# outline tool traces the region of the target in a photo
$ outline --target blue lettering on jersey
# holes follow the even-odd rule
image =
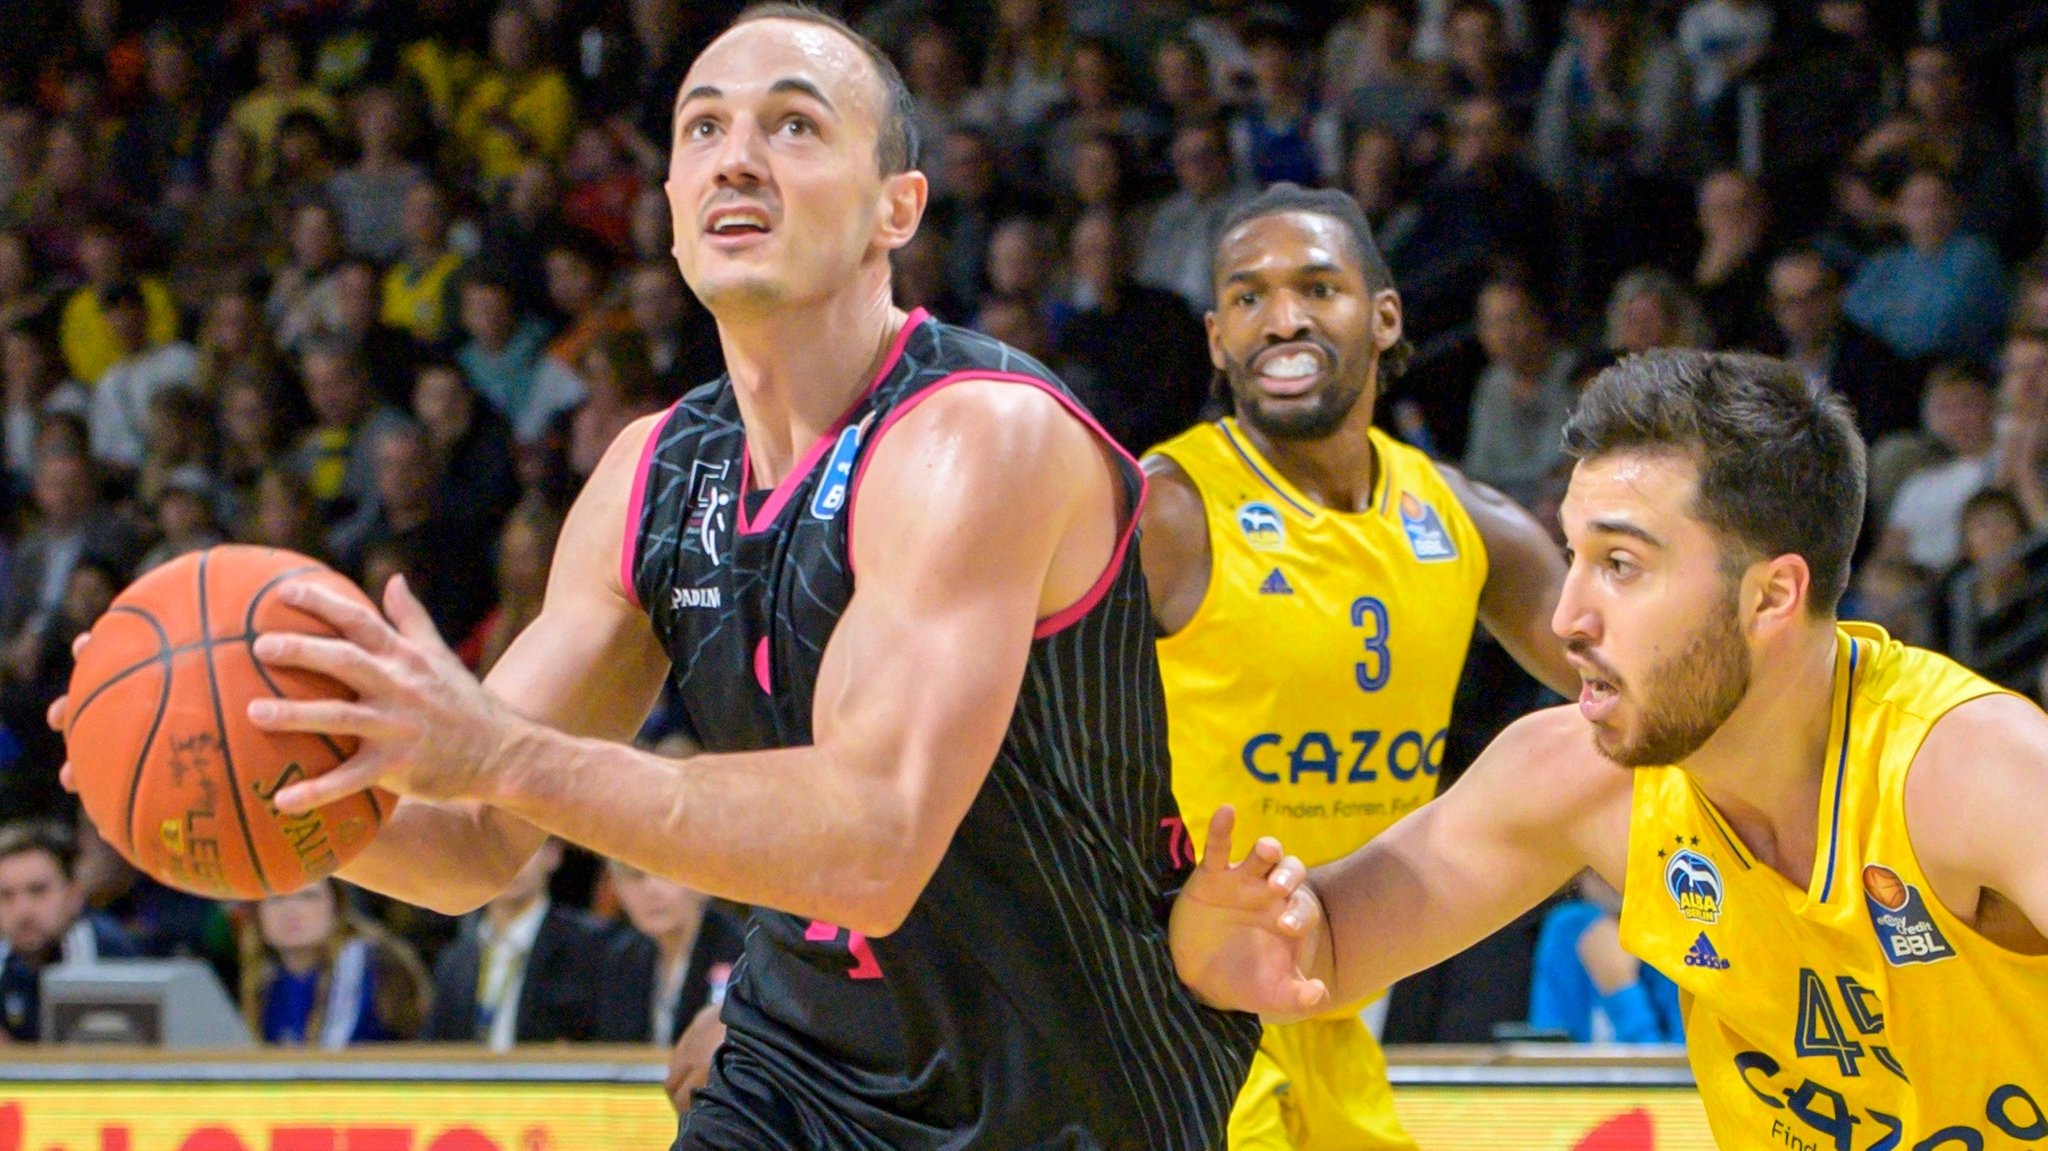
[[[1957,954],[1935,923],[1917,887],[1906,884],[1891,868],[1874,863],[1865,867],[1863,874],[1866,902],[1873,926],[1888,964],[1894,966],[1937,962]]]
[[[1400,519],[1416,559],[1423,562],[1443,562],[1457,559],[1458,553],[1435,508],[1405,490],[1399,501]]]
[[[1717,866],[1703,854],[1687,849],[1675,852],[1666,864],[1665,875],[1667,890],[1684,918],[1709,924],[1717,922],[1721,913],[1724,888]]]
[[[1275,507],[1262,501],[1252,501],[1241,506],[1237,513],[1237,522],[1248,543],[1254,548],[1260,550],[1279,550],[1285,546],[1284,521]]]
[[[1293,589],[1280,570],[1276,567],[1260,585],[1259,590],[1262,595],[1293,595]]]
[[[826,463],[823,475],[809,507],[809,514],[815,519],[830,520],[842,509],[849,493],[855,458],[861,438],[864,424],[855,424],[842,431]]]
[[[1731,968],[1730,962],[1721,957],[1705,933],[1701,932],[1692,946],[1683,958],[1684,965],[1712,970],[1725,971]]]

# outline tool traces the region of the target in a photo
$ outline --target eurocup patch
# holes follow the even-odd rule
[[[1717,922],[1721,914],[1724,890],[1722,878],[1715,864],[1703,854],[1683,848],[1671,855],[1666,864],[1664,877],[1667,890],[1681,914],[1686,919],[1711,925]]]
[[[1877,937],[1888,963],[1895,966],[1936,962],[1954,957],[1956,953],[1935,923],[1919,890],[1907,884],[1889,867],[1874,863],[1863,868],[1863,883],[1866,902]]]
[[[1278,510],[1270,504],[1262,501],[1252,501],[1241,506],[1237,512],[1237,523],[1250,546],[1259,550],[1279,550],[1285,547],[1285,531],[1284,522]]]
[[[1435,508],[1405,490],[1399,500],[1400,519],[1415,558],[1422,562],[1443,562],[1456,559],[1458,554]]]
[[[843,508],[849,493],[855,460],[865,424],[864,422],[846,427],[841,433],[825,465],[822,476],[809,507],[809,514],[815,519],[830,520]]]

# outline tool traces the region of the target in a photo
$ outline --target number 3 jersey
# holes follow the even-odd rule
[[[1436,795],[1451,708],[1489,569],[1483,542],[1453,491],[1427,456],[1371,429],[1377,472],[1369,508],[1357,513],[1338,512],[1312,502],[1264,459],[1235,420],[1201,425],[1153,450],[1182,468],[1202,494],[1211,558],[1207,592],[1187,625],[1158,643],[1170,718],[1174,790],[1190,826],[1202,833],[1219,805],[1235,805],[1241,845],[1270,834],[1312,866],[1348,854]]]
[[[1174,975],[1163,913],[1189,862],[1167,779],[1164,711],[1134,530],[1128,526],[1099,583],[1080,603],[1037,627],[1007,736],[946,853],[900,930],[872,941],[833,925],[757,908],[722,1012],[729,1029],[708,1097],[684,1122],[685,1145],[794,1148],[1206,1148],[1216,1143],[1257,1041],[1257,1020],[1202,1008]],[[865,460],[896,421],[953,381],[995,379],[1043,389],[1086,420],[1045,367],[994,341],[916,313],[909,317],[870,389],[773,491],[754,491],[741,413],[725,379],[688,394],[650,436],[631,508],[624,578],[669,653],[682,725],[709,752],[809,745],[822,654],[856,589],[850,521],[876,512],[858,502]],[[1119,456],[1127,518],[1135,525],[1143,488],[1135,463]],[[1020,489],[995,515],[1029,517],[1037,493]]]
[[[1839,624],[1832,719],[1819,804],[1818,849],[1809,889],[1800,890],[1751,855],[1703,792],[1677,767],[1637,771],[1620,938],[1627,950],[1669,976],[1681,989],[1690,1059],[1718,1143],[1723,1149],[1839,1149],[1843,1151],[1975,1151],[2048,1145],[2048,958],[2021,955],[1990,942],[1950,913],[1935,896],[1909,843],[1903,796],[1909,770],[1926,733],[1949,709],[2001,689],[1940,656],[1895,642],[1874,625]]]

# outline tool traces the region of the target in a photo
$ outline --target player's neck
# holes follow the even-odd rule
[[[719,318],[720,339],[745,428],[754,486],[765,489],[781,482],[801,455],[839,419],[868,388],[907,317],[892,305],[886,279],[872,291],[838,293],[819,305]]]
[[[1730,719],[1683,766],[1754,854],[1797,886],[1805,886],[1811,876],[1817,835],[1818,807],[1833,715],[1836,645],[1832,624],[1818,624],[1789,650],[1756,656],[1750,688]]]
[[[1299,491],[1321,507],[1349,514],[1366,510],[1371,505],[1379,462],[1369,436],[1371,417],[1370,395],[1362,398],[1341,426],[1330,435],[1312,439],[1274,438],[1241,418],[1238,425],[1260,453]]]

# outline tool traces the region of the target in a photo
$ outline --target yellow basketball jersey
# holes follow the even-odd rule
[[[2048,957],[2024,957],[1985,940],[1936,900],[1908,840],[1902,793],[1914,756],[1931,726],[1952,707],[2000,689],[1941,656],[1898,643],[1873,625],[1839,625],[1832,722],[1821,793],[1818,851],[1810,888],[1802,892],[1749,854],[1720,813],[1679,768],[1637,771],[1620,936],[1626,949],[1669,976],[1682,990],[1691,1063],[1718,1143],[1723,1149],[1842,1149],[1846,1151],[1964,1151],[2042,1146],[2048,1129]]]
[[[1429,458],[1373,429],[1377,473],[1370,510],[1343,514],[1312,503],[1264,459],[1233,420],[1201,425],[1153,450],[1179,464],[1203,495],[1212,562],[1207,592],[1187,626],[1157,645],[1168,706],[1173,787],[1186,823],[1199,836],[1219,805],[1236,805],[1241,844],[1270,833],[1312,866],[1347,854],[1435,795],[1453,697],[1473,630],[1488,563],[1479,533]]]

